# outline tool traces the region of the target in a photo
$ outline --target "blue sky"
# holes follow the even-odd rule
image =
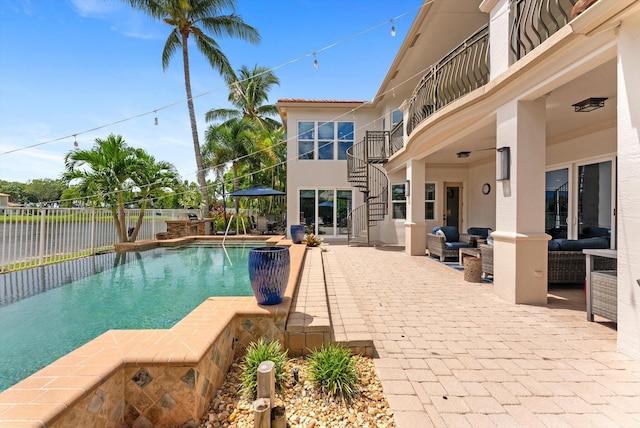
[[[159,160],[173,162],[184,180],[196,181],[194,157],[186,103],[181,57],[177,54],[166,71],[162,71],[161,52],[170,29],[166,24],[155,22],[118,0],[1,0],[0,5],[0,179],[21,182],[41,178],[58,178],[64,169],[63,157],[73,147],[74,133],[81,148],[89,149],[96,138],[106,138],[110,133],[121,134],[130,146],[142,148]],[[423,0],[237,0],[237,13],[260,32],[263,41],[257,45],[231,39],[218,40],[234,69],[255,64],[272,68],[282,83],[270,92],[270,103],[282,98],[370,100],[375,94]],[[204,115],[208,109],[228,107],[227,92],[222,80],[195,48],[190,46],[191,81],[201,142],[206,128]],[[313,51],[318,51],[318,69],[313,69]],[[400,16],[393,21],[397,36],[390,37],[391,19]],[[380,24],[386,24],[376,29],[357,35]],[[329,45],[351,38],[326,50]],[[159,125],[153,126],[157,114]]]

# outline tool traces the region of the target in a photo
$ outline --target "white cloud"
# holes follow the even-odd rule
[[[71,0],[73,7],[78,14],[83,17],[88,17],[106,19],[110,15],[122,9],[122,5],[118,4],[117,2],[101,0]]]

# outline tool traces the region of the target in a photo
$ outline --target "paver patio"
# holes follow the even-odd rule
[[[616,351],[616,330],[612,324],[604,322],[587,323],[582,290],[551,289],[547,306],[512,305],[492,294],[492,284],[465,283],[463,274],[425,257],[408,256],[405,252],[386,247],[369,248],[330,244],[322,254],[325,271],[337,280],[327,282],[327,287],[348,287],[348,291],[327,289],[329,295],[352,295],[354,304],[330,305],[332,324],[347,333],[362,334],[363,323],[372,338],[378,355],[374,362],[399,428],[431,427],[640,427],[640,363]]]

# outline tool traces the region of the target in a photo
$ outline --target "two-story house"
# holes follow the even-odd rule
[[[517,304],[547,304],[548,242],[551,238],[578,239],[595,229],[606,231],[609,247],[617,252],[617,318],[619,351],[640,359],[640,263],[633,261],[640,252],[640,198],[637,191],[640,182],[640,0],[437,0],[424,2],[372,102],[283,99],[277,103],[288,133],[288,218],[302,221],[323,235],[356,243],[380,242],[404,245],[409,255],[425,255],[427,233],[435,226],[486,227],[493,229],[493,287],[497,296]]]

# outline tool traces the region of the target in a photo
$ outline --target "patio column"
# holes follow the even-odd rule
[[[407,197],[405,232],[405,250],[407,254],[424,256],[426,248],[426,228],[424,198],[425,168],[424,160],[419,160],[413,159],[406,162],[406,173],[407,185],[405,189],[409,193]]]
[[[617,164],[618,168],[617,191],[617,248],[618,252],[617,279],[618,292],[617,309],[618,326],[617,331],[617,350],[636,359],[640,359],[640,275],[640,264],[637,260],[640,253],[640,242],[637,238],[640,234],[640,199],[638,191],[640,187],[640,137],[638,131],[640,127],[640,79],[640,56],[637,51],[640,40],[640,12],[623,21],[619,31],[617,66]]]
[[[508,147],[510,151],[510,179],[496,182],[496,230],[492,235],[494,239],[494,292],[507,301],[519,304],[547,304],[547,241],[549,237],[544,230],[545,153],[545,98],[532,101],[512,101],[497,109],[497,148]],[[497,178],[501,172],[501,153],[497,152],[496,162]]]

